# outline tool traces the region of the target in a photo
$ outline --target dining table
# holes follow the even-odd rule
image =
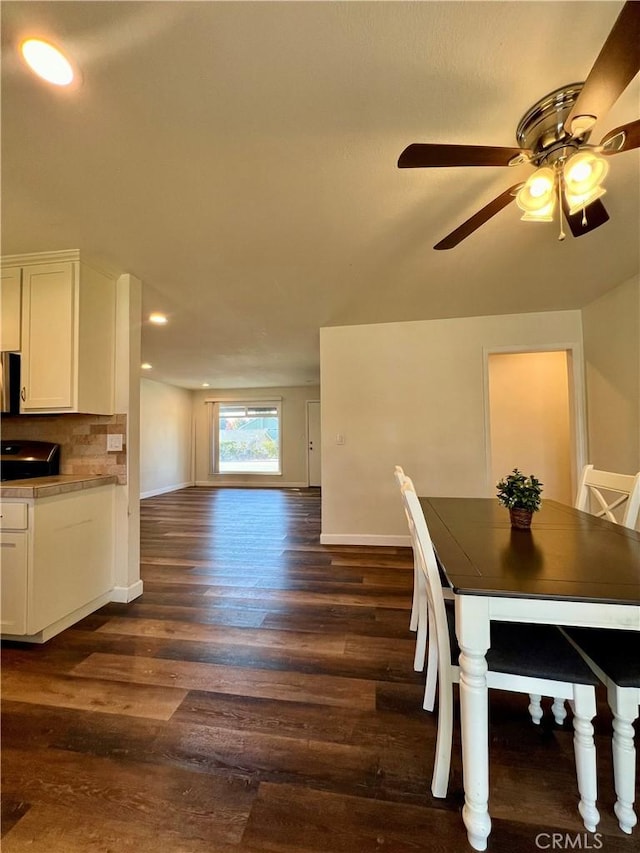
[[[419,497],[439,563],[454,593],[456,633],[461,652],[459,687],[464,797],[463,818],[471,848],[485,851],[492,826],[488,808],[489,792],[488,704],[486,652],[490,647],[490,625],[493,620],[640,631],[640,533],[553,500],[544,500],[529,529],[512,529],[508,511],[494,498]]]

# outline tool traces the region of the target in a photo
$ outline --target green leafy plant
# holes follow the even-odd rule
[[[517,508],[534,512],[540,509],[541,501],[542,483],[533,475],[526,476],[515,467],[510,474],[497,483],[497,494],[499,502],[508,509]]]

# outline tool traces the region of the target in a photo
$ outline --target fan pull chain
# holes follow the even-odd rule
[[[583,226],[587,226],[586,207],[583,207],[583,211],[582,212],[583,214],[582,218],[581,223]]]
[[[557,182],[558,190],[558,202],[559,214],[560,232],[558,238],[559,241],[563,241],[565,239],[566,235],[563,229],[563,223],[562,200],[562,194],[561,179],[559,178]]]

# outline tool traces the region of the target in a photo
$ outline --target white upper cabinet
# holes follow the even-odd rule
[[[25,413],[54,413],[77,412],[97,414],[112,414],[114,409],[116,278],[82,262],[77,251],[22,257],[21,411]]]
[[[24,345],[21,363],[21,410],[74,410],[76,314],[75,298],[77,289],[75,264],[70,263],[38,265],[24,268],[23,297],[23,337]]]
[[[21,347],[21,267],[7,267],[3,265],[0,274],[0,351],[19,352]]]

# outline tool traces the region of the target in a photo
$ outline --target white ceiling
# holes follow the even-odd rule
[[[101,256],[144,280],[144,312],[166,311],[171,321],[164,329],[143,325],[143,357],[155,366],[149,377],[192,388],[302,385],[319,379],[319,326],[577,308],[639,272],[640,158],[637,150],[611,158],[605,201],[611,220],[580,239],[557,240],[558,224],[524,224],[512,204],[454,250],[437,252],[431,246],[508,186],[530,173],[530,167],[397,170],[398,154],[412,141],[513,146],[516,123],[532,103],[557,87],[586,77],[623,4],[617,2],[53,2],[2,2],[2,250],[4,254],[74,248]],[[68,50],[82,68],[83,84],[73,91],[53,89],[32,76],[16,57],[15,42],[25,34],[44,34]],[[638,76],[596,129],[591,140],[640,115],[640,80]]]

